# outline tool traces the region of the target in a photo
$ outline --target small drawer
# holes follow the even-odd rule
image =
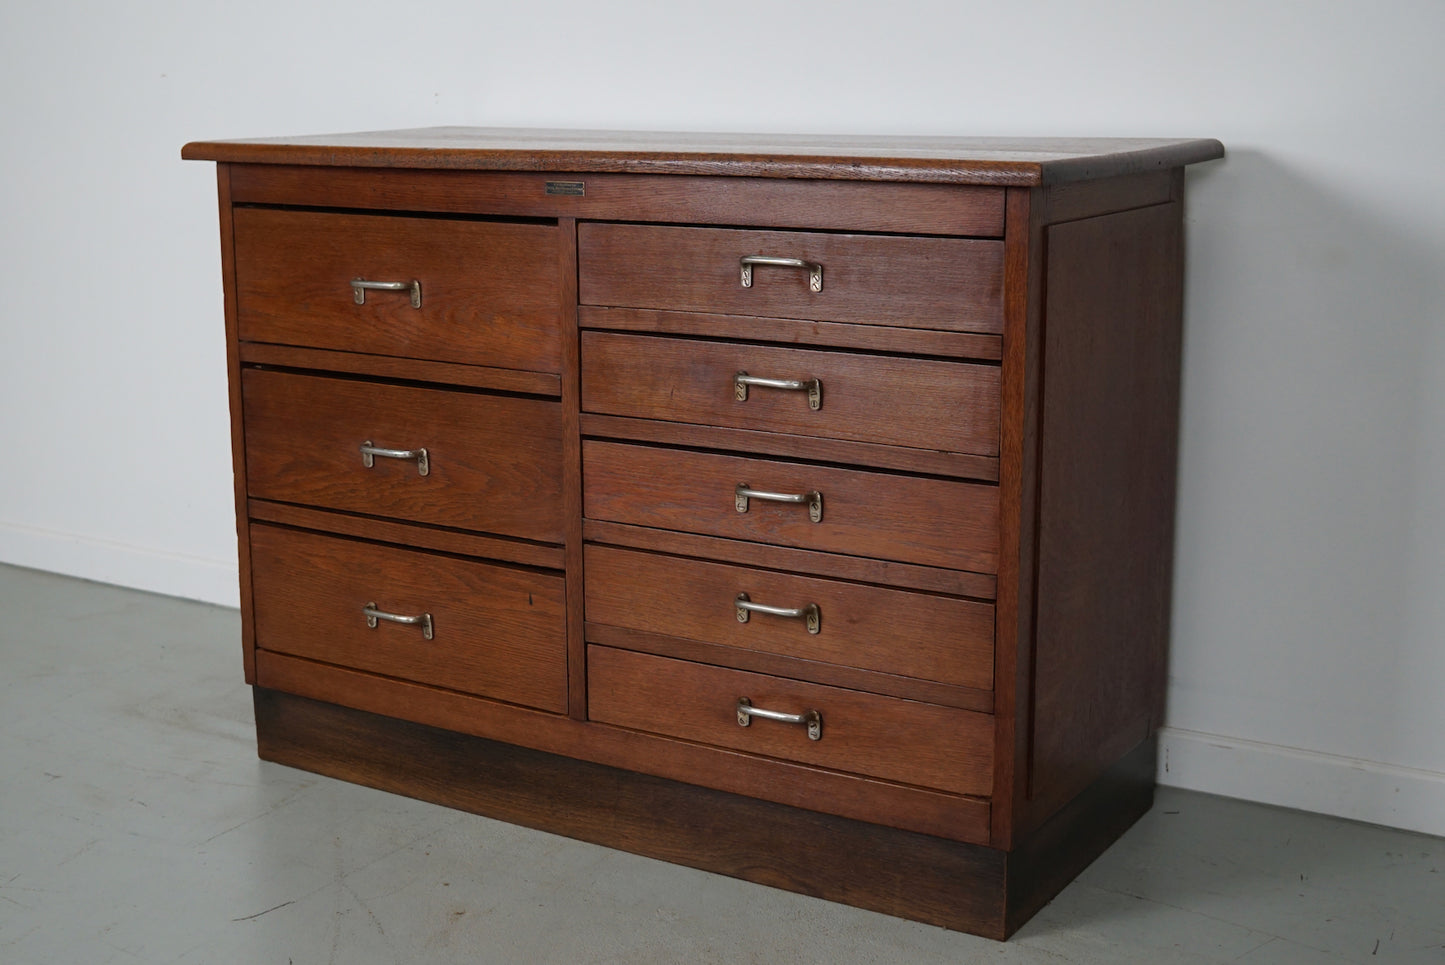
[[[559,402],[433,389],[252,369],[242,373],[247,480],[249,496],[555,543],[562,542],[561,415]],[[366,444],[394,455],[363,453]],[[425,450],[425,475],[419,456]]]
[[[251,528],[252,583],[257,644],[261,648],[561,713],[567,710],[564,580],[558,575],[254,524]]]
[[[988,603],[602,546],[586,547],[586,620],[592,623],[982,690],[993,690],[994,606]],[[748,608],[756,605],[792,611],[786,615]]]
[[[239,336],[243,340],[553,373],[560,372],[560,310],[559,237],[551,225],[437,219],[248,208],[234,210],[235,267]],[[355,281],[405,284],[404,290],[378,290],[352,287]]]
[[[592,223],[579,225],[579,297],[584,305],[639,308],[830,321],[997,334],[1002,332],[1003,278],[1003,242],[995,240],[935,238]],[[794,260],[801,266],[770,264],[766,259]]]
[[[584,515],[593,519],[975,572],[996,573],[998,558],[998,490],[995,486],[694,451],[586,440],[583,445]],[[791,497],[787,502],[739,493],[739,489]]]
[[[603,647],[588,648],[589,719],[595,721],[736,750],[966,795],[991,794],[993,723],[991,715]],[[785,722],[739,711],[742,702],[754,709],[807,718],[815,722]]]
[[[697,340],[587,332],[582,335],[582,405],[587,412],[693,424],[761,430],[988,456],[999,455],[1000,384],[998,366]],[[785,387],[755,383],[750,378],[793,383]]]

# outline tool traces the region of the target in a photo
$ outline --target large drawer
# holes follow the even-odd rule
[[[584,514],[593,519],[991,574],[998,570],[998,489],[987,485],[693,451],[588,440],[583,443]],[[743,512],[736,494],[738,488],[817,499],[822,511],[817,523],[807,502],[787,503],[749,497]]]
[[[562,542],[561,413],[558,402],[249,369],[242,374],[248,492],[252,496],[556,543]],[[419,460],[373,456],[369,468],[361,451],[364,443],[389,450],[426,450],[428,473],[421,476]]]
[[[256,638],[261,648],[562,713],[567,707],[564,580],[558,575],[258,525],[251,526],[251,557]],[[366,607],[397,616],[430,618],[431,639],[422,624],[403,624],[379,617],[369,621]]]
[[[560,312],[559,241],[556,227],[549,225],[243,208],[234,211],[235,271],[240,339],[553,373],[560,372]],[[363,290],[364,304],[356,303],[355,280],[419,283],[420,305],[414,308],[410,291]]]
[[[987,240],[592,223],[579,225],[579,294],[582,304],[834,321],[940,330],[1002,333],[1003,242]],[[821,268],[821,290],[815,290],[810,269],[760,264],[751,267],[750,285],[743,285],[743,259],[753,256],[796,259]]]
[[[604,625],[985,690],[993,689],[994,606],[981,602],[602,546],[586,547],[586,620]],[[748,603],[804,611],[793,618],[743,609],[747,621],[738,620],[740,594]]]
[[[1000,380],[997,366],[688,339],[587,332],[582,335],[582,405],[587,412],[696,424],[745,428],[991,456],[999,453]],[[803,387],[786,389],[746,383],[749,377],[798,382]]]
[[[991,789],[993,734],[993,717],[979,713],[603,647],[588,648],[589,718],[595,721],[741,751],[962,794],[987,796]],[[795,715],[818,714],[818,740],[810,739],[808,726],[751,716],[749,726],[740,726],[739,700],[759,709]]]

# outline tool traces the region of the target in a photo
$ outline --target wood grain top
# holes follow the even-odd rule
[[[295,137],[191,142],[181,150],[184,159],[225,162],[349,167],[551,172],[709,175],[1031,186],[1156,171],[1223,157],[1223,144],[1211,139],[948,137],[783,135],[597,131],[504,128],[437,127],[420,129]]]

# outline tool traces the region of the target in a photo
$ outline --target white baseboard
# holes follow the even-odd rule
[[[1167,727],[1160,730],[1159,784],[1320,813],[1445,837],[1445,774],[1241,739]]]
[[[208,559],[0,521],[0,562],[111,584],[232,607],[240,605],[236,562]]]

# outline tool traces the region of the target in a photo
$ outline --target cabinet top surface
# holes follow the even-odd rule
[[[181,150],[184,159],[221,162],[402,169],[711,175],[1030,186],[1164,170],[1224,156],[1221,142],[1209,139],[854,136],[640,132],[452,127],[275,138],[191,142]]]

